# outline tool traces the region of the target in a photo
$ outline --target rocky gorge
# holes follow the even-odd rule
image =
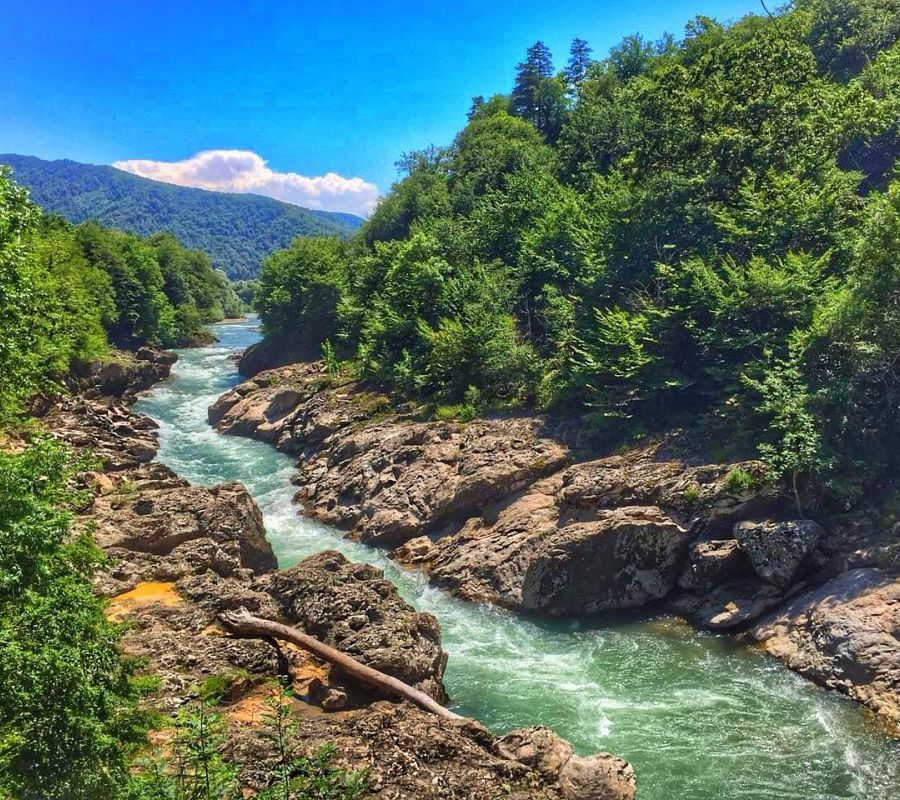
[[[279,571],[258,506],[241,483],[193,486],[156,459],[159,425],[126,407],[136,391],[167,375],[172,356],[146,352],[135,359],[146,366],[125,375],[99,367],[83,379],[78,392],[51,405],[41,423],[54,436],[97,457],[97,468],[78,477],[93,499],[76,523],[91,530],[110,560],[97,579],[97,591],[109,599],[108,616],[130,623],[122,643],[126,653],[143,659],[146,671],[160,678],[160,688],[152,702],[168,714],[194,699],[202,682],[215,678],[226,685],[222,711],[229,724],[229,748],[245,766],[242,782],[251,791],[264,785],[272,752],[260,730],[266,702],[279,678],[294,687],[291,710],[303,748],[311,751],[323,743],[335,745],[341,767],[367,770],[369,796],[391,798],[467,797],[472,798],[634,798],[634,772],[625,761],[603,753],[580,757],[569,744],[545,727],[520,729],[498,738],[474,720],[450,721],[380,696],[348,679],[301,649],[267,640],[231,638],[218,620],[221,612],[243,608],[296,626],[367,665],[398,678],[440,700],[447,698],[442,679],[447,661],[437,620],[407,604],[376,567],[352,563],[339,553],[327,550]]]
[[[307,516],[343,528],[351,538],[389,548],[397,562],[427,572],[430,581],[464,599],[552,617],[581,617],[628,608],[679,614],[701,629],[733,633],[756,643],[806,677],[864,703],[892,726],[900,720],[900,523],[873,508],[820,520],[801,519],[764,479],[758,462],[712,463],[682,451],[672,437],[611,454],[593,451],[574,422],[539,416],[491,417],[464,423],[429,419],[412,408],[393,409],[388,399],[370,387],[329,375],[320,362],[302,362],[259,371],[220,398],[209,410],[209,420],[220,432],[259,438],[296,458],[296,499]]]

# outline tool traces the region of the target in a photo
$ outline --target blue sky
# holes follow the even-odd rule
[[[533,41],[544,39],[562,67],[573,35],[588,39],[598,58],[624,35],[639,31],[652,40],[668,30],[679,36],[687,19],[701,13],[726,21],[761,8],[749,0],[693,0],[677,3],[649,0],[590,2],[426,2],[264,2],[225,0],[216,3],[122,0],[116,2],[0,0],[0,151],[105,164],[136,159],[175,163],[207,150],[251,151],[259,161],[243,153],[243,169],[264,169],[272,191],[322,192],[311,204],[339,206],[343,193],[366,192],[363,181],[385,191],[396,177],[394,163],[403,151],[449,142],[465,120],[471,96],[510,90],[516,64]],[[202,185],[211,165],[190,163],[175,169],[135,165],[134,171]],[[299,178],[329,174],[360,179],[356,184],[303,183]],[[293,184],[280,179],[280,173],[298,173]],[[218,169],[231,169],[227,157],[217,160]]]

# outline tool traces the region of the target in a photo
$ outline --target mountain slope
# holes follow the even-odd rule
[[[32,199],[46,210],[63,216],[76,224],[93,218],[107,226],[145,236],[163,230],[173,233],[187,247],[206,250],[215,266],[234,278],[252,277],[257,272],[260,259],[277,249],[285,247],[298,235],[349,235],[363,220],[351,214],[310,210],[258,195],[224,193],[177,186],[142,178],[109,166],[88,165],[67,160],[47,161],[31,156],[0,154],[0,163],[13,167],[15,181],[31,189]]]

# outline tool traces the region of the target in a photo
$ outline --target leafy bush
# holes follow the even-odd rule
[[[92,594],[90,576],[102,557],[87,535],[69,536],[71,514],[62,508],[79,500],[65,487],[75,465],[65,448],[49,440],[39,440],[19,454],[0,453],[0,648],[0,794],[24,799],[71,800],[115,796],[128,777],[128,756],[143,741],[147,717],[136,708],[142,685],[132,677],[133,665],[123,659],[118,650],[119,630],[104,618],[102,601]]]
[[[773,480],[785,480],[798,505],[830,495],[845,500],[900,468],[900,377],[896,365],[900,328],[897,322],[900,184],[890,185],[900,156],[900,31],[895,0],[805,0],[772,16],[749,15],[728,26],[702,16],[688,23],[681,41],[668,36],[653,44],[633,35],[592,63],[585,41],[574,41],[570,66],[558,74],[546,45],[534,43],[519,66],[511,94],[474,100],[468,123],[449,146],[411,154],[402,161],[404,176],[384,198],[358,237],[322,263],[334,295],[326,304],[325,329],[335,320],[334,346],[356,362],[358,372],[401,396],[421,398],[434,406],[459,406],[469,385],[481,392],[479,409],[528,405],[577,411],[610,438],[687,422],[690,415],[706,414],[740,420],[740,442],[755,441]],[[268,317],[267,336],[289,336],[303,323],[316,296],[310,284],[295,288],[270,270],[259,289],[289,313]]]

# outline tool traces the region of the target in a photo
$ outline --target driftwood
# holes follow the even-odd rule
[[[447,709],[428,695],[402,681],[363,664],[351,657],[292,627],[252,615],[243,608],[238,611],[223,612],[219,617],[224,626],[235,635],[251,638],[268,637],[287,641],[307,650],[319,658],[339,668],[343,673],[383,692],[407,700],[432,713],[450,719],[459,720],[466,719]]]

